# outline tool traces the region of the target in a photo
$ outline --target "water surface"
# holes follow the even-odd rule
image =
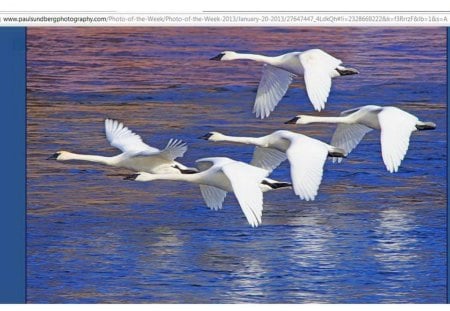
[[[446,28],[89,28],[29,28],[28,33],[28,141],[27,294],[30,303],[314,303],[445,303],[446,297]],[[397,174],[386,172],[380,155],[379,132],[373,131],[341,165],[327,163],[319,195],[314,202],[301,201],[289,190],[266,193],[262,226],[254,229],[249,226],[233,195],[227,197],[222,211],[211,211],[204,205],[197,185],[164,181],[151,183],[124,182],[118,175],[128,171],[84,163],[62,163],[44,160],[56,150],[108,155],[118,153],[104,138],[103,121],[107,117],[121,120],[153,146],[163,148],[171,137],[182,139],[189,144],[189,150],[181,161],[191,166],[197,158],[209,156],[229,156],[246,162],[251,159],[253,147],[207,142],[196,138],[212,130],[234,135],[258,136],[280,129],[294,130],[328,142],[335,127],[328,125],[314,125],[297,128],[282,123],[301,112],[315,114],[306,96],[302,80],[297,78],[269,120],[256,120],[251,110],[262,67],[254,62],[212,62],[209,58],[224,50],[246,51],[271,55],[319,47],[361,71],[360,75],[335,79],[326,110],[319,115],[332,116],[343,110],[367,104],[395,105],[438,125],[436,130],[413,134],[408,154]],[[271,175],[280,180],[289,180],[289,165],[285,163]]]

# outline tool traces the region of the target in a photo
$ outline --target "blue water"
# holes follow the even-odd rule
[[[30,303],[396,303],[445,303],[446,296],[446,28],[233,28],[31,28],[28,32],[28,132],[27,298]],[[282,124],[300,112],[316,114],[307,100],[302,80],[297,78],[270,118],[262,121],[254,118],[251,109],[261,69],[259,64],[248,62],[217,63],[207,59],[224,50],[249,51],[271,55],[320,47],[361,71],[360,75],[335,79],[326,110],[321,115],[333,116],[343,110],[367,104],[395,105],[438,125],[437,130],[413,133],[408,153],[398,173],[392,175],[386,171],[380,155],[379,132],[371,132],[342,164],[327,163],[319,194],[314,202],[300,201],[289,189],[266,193],[262,226],[250,228],[232,193],[228,196],[221,211],[211,211],[205,205],[196,185],[164,181],[149,183],[126,182],[118,175],[130,172],[86,163],[61,163],[44,160],[57,150],[109,155],[117,153],[104,138],[103,120],[108,117],[121,120],[151,145],[162,148],[170,138],[184,139],[190,148],[181,162],[191,166],[197,158],[209,156],[228,156],[245,162],[251,159],[253,147],[207,142],[196,138],[212,130],[234,135],[259,136],[278,129],[294,130],[326,141],[330,139],[335,127],[328,125],[295,126]],[[285,163],[271,175],[280,180],[289,180],[289,165]]]

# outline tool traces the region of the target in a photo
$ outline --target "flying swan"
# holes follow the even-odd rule
[[[250,164],[271,171],[277,167],[285,160],[289,159],[291,177],[295,194],[307,201],[315,199],[322,179],[323,171],[323,167],[327,156],[340,157],[345,157],[347,153],[343,150],[304,135],[284,130],[280,130],[262,137],[243,137],[229,136],[216,132],[210,132],[200,138],[216,142],[223,141],[255,145],[256,147],[254,151],[253,158]]]
[[[95,155],[89,155],[72,153],[67,151],[58,151],[48,158],[59,161],[78,160],[98,163],[112,166],[125,168],[135,171],[141,171],[149,173],[182,173],[187,174],[196,172],[197,171],[187,167],[178,162],[174,161],[177,157],[182,157],[187,150],[186,144],[180,140],[170,139],[166,147],[162,150],[150,146],[144,143],[139,135],[135,134],[121,123],[115,120],[105,119],[105,130],[106,136],[111,145],[121,150],[122,153],[112,157]]]
[[[244,54],[231,51],[225,51],[210,59],[219,61],[242,60],[253,60],[264,64],[262,77],[259,84],[254,105],[253,112],[262,119],[269,116],[275,108],[286,92],[294,77],[298,75],[303,75],[308,96],[315,110],[320,111],[324,109],[331,87],[331,79],[340,76],[351,75],[359,73],[356,69],[341,66],[342,61],[319,49],[313,49],[302,52],[293,52],[273,57],[254,54]]]
[[[407,152],[411,133],[417,130],[431,130],[436,128],[436,124],[432,122],[422,122],[415,116],[407,112],[395,107],[389,106],[384,107],[372,105],[368,105],[357,108],[341,112],[340,117],[324,117],[299,115],[285,123],[292,124],[331,123],[337,123],[338,125],[332,137],[331,144],[345,150],[348,154],[356,147],[363,138],[365,134],[369,132],[373,129],[381,130],[381,145],[383,162],[390,173],[397,172],[399,167]],[[339,163],[341,159],[332,158],[334,163],[337,159]]]
[[[245,216],[249,224],[253,227],[257,227],[262,221],[263,199],[263,192],[288,187],[292,184],[276,181],[265,177],[270,173],[268,171],[242,162],[233,160],[225,157],[212,157],[197,160],[196,162],[199,172],[191,174],[150,174],[142,172],[125,177],[126,180],[133,180],[145,182],[157,180],[163,180],[184,181],[199,184],[202,196],[207,206],[215,211],[221,208],[228,191],[234,193]]]

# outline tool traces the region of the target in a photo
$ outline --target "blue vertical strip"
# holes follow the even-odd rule
[[[20,27],[0,27],[0,101],[1,107],[0,120],[0,127],[1,139],[3,148],[0,153],[1,172],[0,176],[1,186],[0,227],[0,303],[25,303],[26,295],[26,257],[25,241],[26,235],[26,154],[26,28]]]
[[[449,245],[450,239],[450,205],[449,201],[450,187],[449,179],[450,173],[449,159],[450,149],[449,139],[450,121],[449,117],[450,97],[449,99],[450,93],[450,84],[449,86],[450,78],[450,62],[449,58],[450,54],[450,28],[447,26],[447,111],[447,116],[446,114],[447,120],[447,303],[450,303],[450,270],[449,266],[450,262],[450,243]]]

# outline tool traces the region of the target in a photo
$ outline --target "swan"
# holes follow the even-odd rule
[[[228,136],[218,132],[211,132],[199,138],[215,142],[223,141],[254,145],[256,146],[253,154],[253,158],[250,164],[271,171],[280,165],[284,160],[288,159],[290,164],[290,172],[295,194],[307,201],[315,199],[322,179],[323,171],[323,167],[327,156],[340,157],[345,157],[346,153],[344,150],[327,144],[323,142],[304,135],[284,130],[278,130],[268,135],[260,137],[244,137]]]
[[[47,158],[61,161],[78,160],[98,163],[112,166],[125,168],[135,171],[141,171],[149,173],[179,173],[188,174],[198,171],[187,167],[178,162],[174,161],[177,158],[182,156],[187,150],[186,144],[180,140],[170,139],[166,147],[162,150],[149,146],[142,141],[141,137],[130,130],[117,120],[105,119],[105,129],[106,137],[112,146],[119,149],[123,152],[112,157],[105,156],[78,154],[66,151],[59,151]]]
[[[292,124],[331,123],[337,123],[338,125],[332,137],[331,145],[344,149],[348,154],[356,147],[363,138],[365,134],[369,132],[373,129],[381,130],[381,139],[382,158],[387,170],[392,173],[397,172],[399,167],[407,152],[411,133],[418,130],[431,130],[436,128],[436,124],[432,122],[422,122],[415,116],[403,110],[396,107],[388,106],[383,107],[374,105],[367,105],[341,112],[340,117],[324,117],[299,115],[285,123]],[[333,163],[337,160],[340,162],[342,160],[334,158]]]
[[[269,116],[286,92],[294,77],[298,75],[303,75],[308,96],[315,110],[320,111],[324,109],[331,87],[331,79],[340,76],[351,75],[360,73],[355,69],[341,66],[342,61],[319,49],[312,49],[302,52],[292,52],[273,57],[255,54],[245,54],[232,51],[225,51],[209,59],[218,61],[245,60],[253,60],[264,64],[262,77],[259,84],[254,105],[253,112],[262,119]]]
[[[263,199],[263,192],[292,186],[291,184],[277,181],[267,178],[269,171],[238,161],[233,160],[225,157],[211,157],[197,160],[196,162],[199,172],[191,174],[150,174],[143,172],[133,174],[124,178],[126,180],[133,180],[145,182],[157,180],[163,180],[184,181],[199,184],[202,196],[207,206],[214,210],[221,209],[227,192],[233,192],[249,224],[253,227],[257,227],[262,221]]]

